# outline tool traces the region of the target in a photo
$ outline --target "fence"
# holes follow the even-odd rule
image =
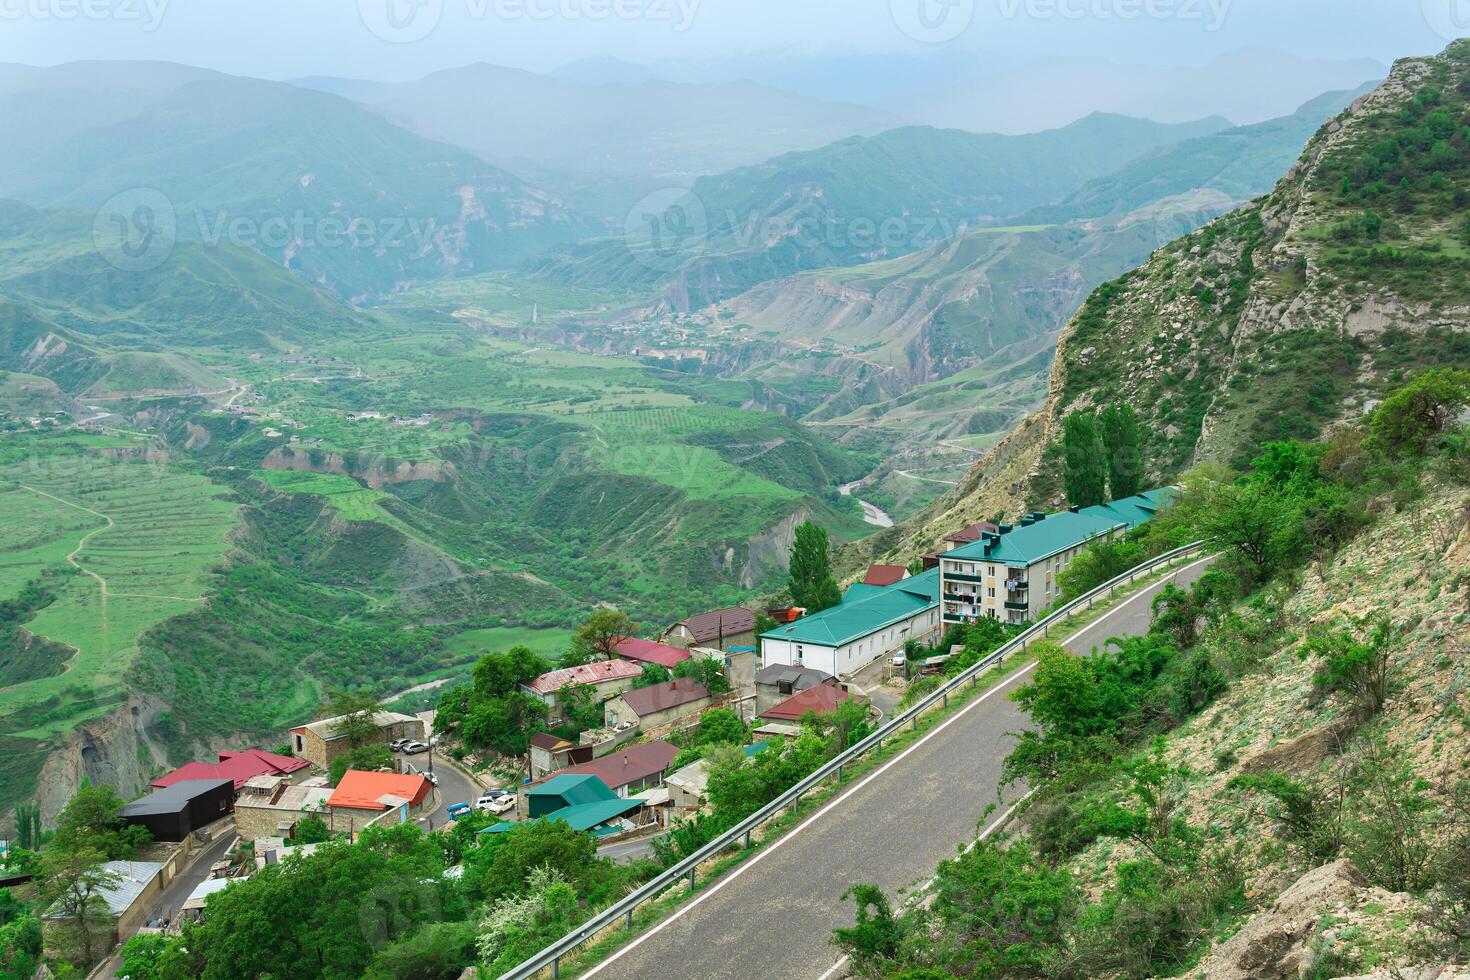
[[[966,686],[978,686],[980,676],[1010,655],[1024,650],[1032,643],[1050,636],[1050,630],[1077,612],[1087,610],[1135,580],[1195,557],[1205,550],[1206,542],[1197,542],[1152,559],[1059,608],[990,655],[934,691],[931,695],[824,765],[745,820],[589,920],[505,974],[498,980],[526,980],[549,968],[554,980],[560,977],[560,960],[585,942],[621,921],[631,931],[636,910],[682,880],[695,887],[697,867],[737,844],[749,849],[753,832],[771,820],[798,806],[803,798],[834,777],[840,785],[845,768],[869,752],[881,750],[885,742],[905,728],[916,730],[920,717],[936,707],[947,708],[951,696]]]

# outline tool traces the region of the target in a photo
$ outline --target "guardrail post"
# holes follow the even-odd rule
[[[559,980],[560,973],[559,968],[559,956],[552,959],[552,976],[553,980]]]
[[[744,848],[748,850],[751,846],[751,831],[747,830],[744,835]]]
[[[836,772],[836,782],[840,785],[843,780],[843,767],[839,766]]]
[[[911,731],[917,732],[917,725],[918,717],[917,712],[911,720]]]
[[[625,926],[627,931],[631,932],[633,929],[633,910],[631,909],[627,911],[625,918]]]
[[[691,891],[694,889],[696,881],[696,868],[691,868],[688,875],[689,887]]]
[[[949,695],[947,691],[943,698],[943,709],[947,710],[949,701]]]

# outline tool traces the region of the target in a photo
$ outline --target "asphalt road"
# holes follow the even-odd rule
[[[433,770],[439,779],[438,787],[439,807],[428,817],[432,822],[432,829],[441,828],[449,822],[447,809],[450,805],[463,802],[473,805],[485,791],[480,786],[442,754],[436,751],[433,758]],[[408,756],[399,755],[414,771],[423,771],[429,768],[429,753]]]
[[[1026,681],[1032,670],[1028,668],[960,710],[912,746],[811,815],[803,823],[681,908],[679,912],[585,974],[607,980],[683,977],[778,980],[824,980],[840,972],[838,952],[829,944],[833,928],[853,923],[853,906],[839,899],[853,884],[874,883],[890,893],[930,878],[939,863],[975,839],[987,807],[996,803],[1002,764],[1014,741],[1006,734],[1026,728],[1030,722],[1006,696]],[[1084,655],[1111,637],[1144,633],[1150,624],[1152,598],[1164,586],[1162,582],[1137,595],[1064,642],[1071,651]],[[1168,580],[1188,585],[1208,568],[1208,560],[1183,569]],[[1017,800],[1023,791],[1014,787],[1000,810]]]

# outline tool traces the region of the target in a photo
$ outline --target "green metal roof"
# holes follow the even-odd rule
[[[594,775],[558,775],[544,783],[527,790],[527,797],[537,797],[552,796],[559,797],[570,807],[609,800],[617,796],[602,780]]]
[[[1081,509],[1080,514],[1100,517],[1126,523],[1131,530],[1149,522],[1158,512],[1174,502],[1180,493],[1171,487],[1149,491],[1110,503]]]
[[[564,808],[537,819],[565,821],[574,831],[587,831],[636,810],[644,804],[645,800],[613,798]],[[505,833],[521,824],[513,823],[498,823],[486,829],[480,833]]]
[[[763,638],[779,639],[826,647],[838,647],[908,618],[938,604],[940,571],[936,568],[876,591],[849,592],[840,605],[763,634]]]
[[[1178,495],[1172,488],[1162,488],[1110,503],[1051,515],[1029,526],[1018,526],[1000,537],[999,542],[987,553],[985,539],[941,555],[946,559],[985,561],[1023,567],[1079,545],[1122,526],[1131,530],[1149,521]]]

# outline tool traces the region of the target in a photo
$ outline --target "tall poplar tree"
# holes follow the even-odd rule
[[[805,608],[812,614],[840,604],[841,594],[831,570],[828,538],[825,530],[810,520],[797,527],[790,560],[789,589],[797,606]]]
[[[1107,496],[1107,466],[1103,446],[1095,416],[1090,412],[1075,411],[1065,419],[1063,440],[1064,488],[1069,501],[1073,506],[1086,507],[1105,503]]]
[[[1107,459],[1109,489],[1114,500],[1136,495],[1142,488],[1142,457],[1140,424],[1136,413],[1128,403],[1116,402],[1105,408],[1100,417],[1101,436]]]

